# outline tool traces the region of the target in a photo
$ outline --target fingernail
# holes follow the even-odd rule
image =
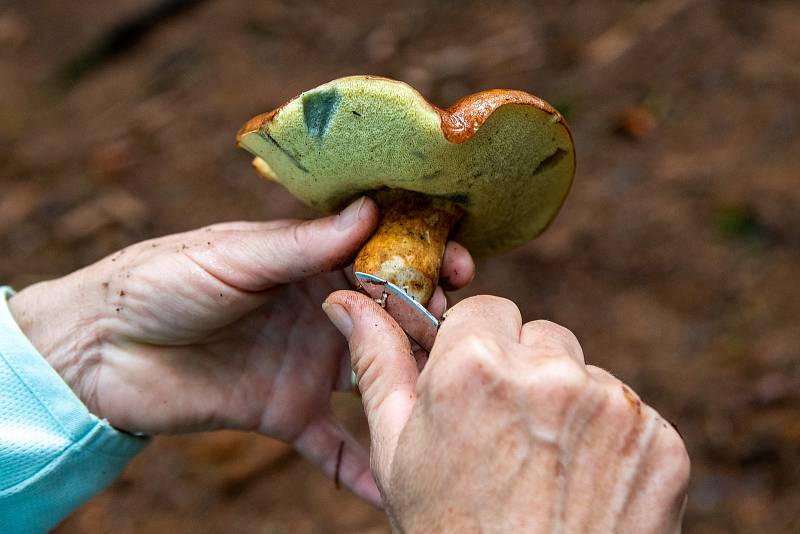
[[[344,210],[338,214],[336,222],[336,228],[340,230],[344,230],[349,228],[358,222],[360,212],[366,200],[365,196],[353,202]]]
[[[349,315],[341,305],[329,303],[325,302],[322,306],[323,310],[337,329],[343,334],[345,338],[349,339],[353,329],[353,323]]]

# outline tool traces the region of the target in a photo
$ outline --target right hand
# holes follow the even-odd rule
[[[449,310],[424,370],[419,373],[407,339],[398,325],[373,300],[352,291],[338,291],[330,296],[323,307],[347,339],[372,434],[371,464],[394,532],[679,532],[685,504],[690,465],[686,449],[675,429],[624,384],[602,369],[585,364],[581,347],[571,331],[547,321],[522,322],[518,308],[509,300],[488,296],[471,297]]]

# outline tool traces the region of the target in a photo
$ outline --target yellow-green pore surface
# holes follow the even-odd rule
[[[464,208],[465,214],[452,236],[475,254],[496,253],[524,243],[540,233],[557,212],[567,193],[574,173],[574,155],[572,141],[566,126],[556,121],[559,117],[532,105],[510,104],[498,107],[470,139],[457,145],[444,137],[439,113],[415,90],[406,84],[392,80],[355,76],[334,81],[304,93],[283,107],[257,131],[245,132],[240,139],[240,145],[265,161],[275,179],[302,201],[327,212],[337,211],[358,195],[383,188],[400,188],[454,201]]]

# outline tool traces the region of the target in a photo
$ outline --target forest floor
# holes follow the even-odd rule
[[[450,301],[477,293],[499,294],[517,301],[525,319],[546,318],[571,328],[582,342],[588,362],[610,369],[681,429],[693,463],[685,530],[706,533],[799,532],[800,528],[800,33],[800,4],[792,1],[688,0],[531,2],[425,1],[210,1],[115,32],[153,2],[128,0],[71,2],[13,0],[0,3],[0,280],[18,288],[75,270],[135,241],[226,220],[313,216],[279,187],[259,180],[233,138],[245,120],[325,81],[348,74],[369,73],[406,80],[443,107],[469,92],[493,87],[521,88],[549,100],[568,118],[577,144],[578,168],[573,190],[557,220],[539,240],[502,256],[479,261],[476,282]],[[360,533],[388,531],[383,515],[342,490],[282,444],[241,432],[156,438],[112,486],[65,521],[57,533],[115,532]],[[341,395],[334,402],[342,421],[366,440],[366,426],[358,398]]]

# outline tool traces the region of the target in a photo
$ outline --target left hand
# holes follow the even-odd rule
[[[287,442],[331,476],[335,471],[340,443],[345,442],[339,474],[343,483],[368,500],[379,505],[380,498],[369,470],[368,454],[353,437],[334,420],[329,407],[332,389],[349,387],[351,367],[347,347],[320,307],[330,292],[350,286],[342,269],[376,228],[378,213],[373,201],[361,198],[338,215],[307,222],[288,220],[254,223],[228,223],[135,244],[69,276],[29,287],[10,300],[10,308],[26,335],[94,414],[127,431],[157,434],[230,428],[255,431]],[[441,275],[454,288],[467,284],[474,274],[474,265],[465,248],[449,243]],[[440,315],[444,310],[444,295],[439,289],[431,307]]]

